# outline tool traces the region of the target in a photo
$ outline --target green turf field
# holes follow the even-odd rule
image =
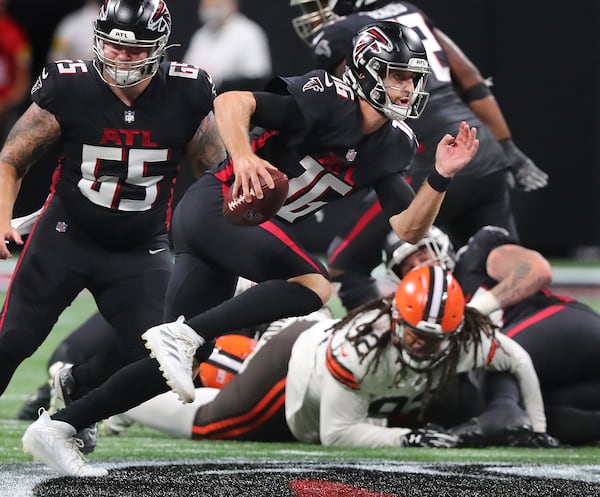
[[[60,478],[54,471],[33,460],[21,450],[21,437],[29,422],[15,420],[15,416],[22,403],[45,379],[46,362],[50,353],[63,338],[95,311],[95,303],[85,291],[63,314],[50,336],[39,350],[19,367],[8,389],[0,399],[0,497],[187,497],[287,497],[541,497],[572,496],[597,497],[600,493],[600,447],[547,449],[497,448],[475,449],[424,449],[390,448],[380,449],[334,448],[296,443],[267,443],[181,440],[135,425],[121,436],[101,436],[96,451],[88,458],[90,463],[107,467],[110,475],[99,479]],[[600,311],[600,300],[587,300]],[[336,302],[333,307],[339,312],[341,306]]]
[[[178,440],[148,429],[134,426],[126,434],[119,437],[102,436],[97,449],[91,460],[127,460],[189,458],[240,457],[273,458],[282,457],[319,457],[336,460],[350,460],[358,458],[385,458],[391,460],[424,460],[471,461],[475,462],[492,461],[564,462],[577,464],[600,463],[600,447],[546,450],[512,449],[467,449],[445,450],[419,449],[337,449],[299,444],[289,444]],[[63,314],[54,330],[40,349],[20,366],[6,392],[0,399],[0,464],[31,460],[29,456],[22,452],[20,439],[29,422],[15,420],[15,415],[22,403],[44,380],[47,357],[57,344],[73,329],[95,311],[95,305],[92,298],[85,291]],[[589,301],[599,309],[600,305],[597,301]]]

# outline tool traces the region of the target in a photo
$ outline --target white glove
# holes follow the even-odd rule
[[[507,157],[509,165],[509,185],[511,188],[527,192],[546,187],[548,183],[548,174],[536,166],[533,161],[529,158],[513,143],[512,139],[506,139],[499,142],[503,149]]]

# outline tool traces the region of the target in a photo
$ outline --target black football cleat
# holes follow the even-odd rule
[[[50,402],[51,391],[50,384],[46,383],[39,387],[37,391],[26,400],[19,410],[16,417],[20,420],[34,421],[38,419],[38,413],[41,408],[48,410]]]
[[[451,433],[459,436],[461,440],[459,447],[472,448],[478,448],[486,446],[486,440],[480,423],[478,418],[472,418],[467,421],[448,430]]]

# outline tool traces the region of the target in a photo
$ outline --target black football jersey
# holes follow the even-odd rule
[[[519,244],[504,228],[493,226],[486,226],[475,233],[464,248],[459,251],[459,256],[454,273],[463,289],[466,299],[470,300],[480,287],[486,291],[494,286],[499,282],[489,276],[486,269],[487,259],[491,251],[500,246],[508,244]],[[544,289],[512,306],[505,308],[501,317],[503,326],[508,327],[537,312],[542,309],[554,304],[564,302],[566,298],[552,294],[549,290]]]
[[[465,121],[479,130],[483,125],[479,119],[464,102],[454,88],[447,56],[434,35],[434,24],[426,14],[411,3],[397,1],[375,10],[352,14],[342,18],[324,27],[322,35],[315,38],[313,50],[317,60],[318,67],[331,70],[345,57],[352,45],[353,38],[358,30],[369,23],[385,20],[391,20],[412,28],[419,34],[425,48],[431,71],[426,88],[430,95],[427,105],[419,118],[406,120],[407,124],[413,129],[420,144],[419,152],[408,173],[417,188],[433,167],[436,148],[439,141],[446,133],[454,134],[458,132],[460,122]],[[493,137],[489,141],[482,141],[480,133],[480,146],[478,152],[470,164],[458,174],[463,175],[484,175],[505,168],[506,164],[502,150]]]
[[[393,121],[387,123],[375,133],[365,136],[361,130],[361,116],[357,96],[345,82],[321,70],[316,70],[297,77],[282,78],[290,95],[294,97],[303,114],[306,123],[302,138],[282,131],[254,128],[251,133],[251,139],[257,155],[270,162],[287,175],[290,180],[288,198],[276,216],[289,223],[294,223],[324,207],[328,202],[350,195],[360,189],[371,186],[390,175],[401,174],[409,164],[416,150],[416,142],[413,131],[404,123]],[[231,181],[232,170],[223,166],[217,174],[222,181]]]
[[[102,80],[90,61],[60,61],[47,64],[32,89],[32,100],[55,116],[61,127],[59,163],[54,175],[53,188],[75,220],[93,239],[113,245],[116,239],[125,245],[135,245],[167,230],[175,180],[187,145],[202,121],[211,110],[215,94],[212,82],[203,70],[187,64],[164,61],[148,86],[130,107],[124,104]]]

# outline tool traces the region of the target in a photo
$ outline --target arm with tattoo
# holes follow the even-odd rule
[[[486,266],[488,275],[498,281],[497,285],[490,289],[502,308],[519,302],[539,291],[552,281],[552,272],[550,264],[539,252],[518,245],[506,244],[495,248],[488,256]]]
[[[220,164],[226,157],[226,150],[218,132],[214,115],[211,111],[203,120],[188,146],[187,151],[187,155],[192,172],[197,177],[202,173]]]
[[[0,152],[0,236],[6,241],[11,240],[22,244],[21,236],[11,226],[11,220],[13,208],[19,189],[21,180],[31,166],[44,152],[48,146],[60,138],[60,126],[53,115],[40,107],[35,102],[31,105],[13,126]],[[0,259],[5,259],[11,255],[4,243],[0,243]]]

